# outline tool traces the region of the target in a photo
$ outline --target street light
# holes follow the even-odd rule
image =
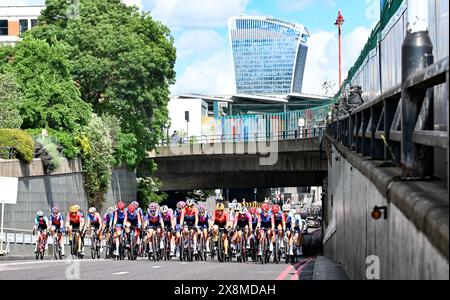
[[[341,87],[342,83],[342,27],[345,22],[345,20],[342,14],[341,15],[341,10],[338,11],[338,16],[334,25],[335,25],[338,27],[339,37],[339,87]]]

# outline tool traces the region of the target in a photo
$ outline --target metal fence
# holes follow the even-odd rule
[[[348,115],[340,118],[329,125],[327,130],[330,136],[352,150],[374,160],[391,161],[403,168],[405,176],[417,178],[424,177],[430,177],[435,175],[435,160],[440,160],[443,165],[448,164],[448,125],[444,127],[434,126],[434,111],[439,110],[440,106],[433,109],[434,105],[441,105],[444,101],[434,101],[433,92],[435,86],[444,84],[446,92],[445,101],[448,106],[449,61],[447,57],[410,76],[405,82],[390,89],[372,101],[363,105]],[[437,154],[436,149],[447,150],[447,157]],[[404,117],[405,111],[411,111],[416,112]],[[447,187],[448,185],[448,168],[447,169]]]
[[[7,147],[4,146],[0,147],[0,159],[15,159],[16,157],[17,149],[14,147]]]
[[[238,143],[261,142],[281,141],[307,139],[320,139],[326,134],[326,127],[318,127],[314,128],[271,132],[261,132],[241,134],[215,135],[211,135],[193,136],[188,138],[184,137],[178,137],[177,139],[173,139],[168,143],[163,144],[162,146],[182,144],[197,144],[230,143]]]

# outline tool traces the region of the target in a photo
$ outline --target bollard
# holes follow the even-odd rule
[[[401,125],[402,131],[401,156],[401,160],[403,167],[404,176],[409,177],[416,177],[431,176],[433,173],[433,151],[425,147],[414,144],[413,140],[413,136],[422,105],[426,95],[426,90],[422,89],[406,89],[405,84],[408,78],[413,74],[433,63],[433,46],[427,29],[428,23],[427,1],[408,0],[408,32],[403,43],[402,50],[402,114]]]

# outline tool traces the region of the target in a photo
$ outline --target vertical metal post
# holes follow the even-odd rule
[[[402,132],[401,155],[401,160],[404,172],[403,176],[412,177],[416,177],[429,176],[433,174],[433,153],[425,148],[414,144],[413,140],[413,136],[422,104],[425,98],[426,90],[421,90],[417,89],[411,90],[406,89],[405,84],[408,78],[413,74],[427,66],[433,63],[433,46],[427,30],[428,22],[428,2],[424,1],[408,0],[408,32],[403,43],[402,50],[402,111],[401,126]]]

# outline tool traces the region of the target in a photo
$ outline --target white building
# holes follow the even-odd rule
[[[193,137],[191,136],[200,137],[202,134],[202,117],[208,117],[208,103],[201,99],[195,98],[187,98],[171,97],[168,106],[170,122],[169,135],[170,137],[176,130],[180,136],[185,137]],[[185,118],[188,117],[188,122]]]
[[[41,12],[46,6],[2,6],[0,3],[0,44],[9,44],[14,45],[20,40],[20,35],[33,27],[37,24],[37,19]]]

